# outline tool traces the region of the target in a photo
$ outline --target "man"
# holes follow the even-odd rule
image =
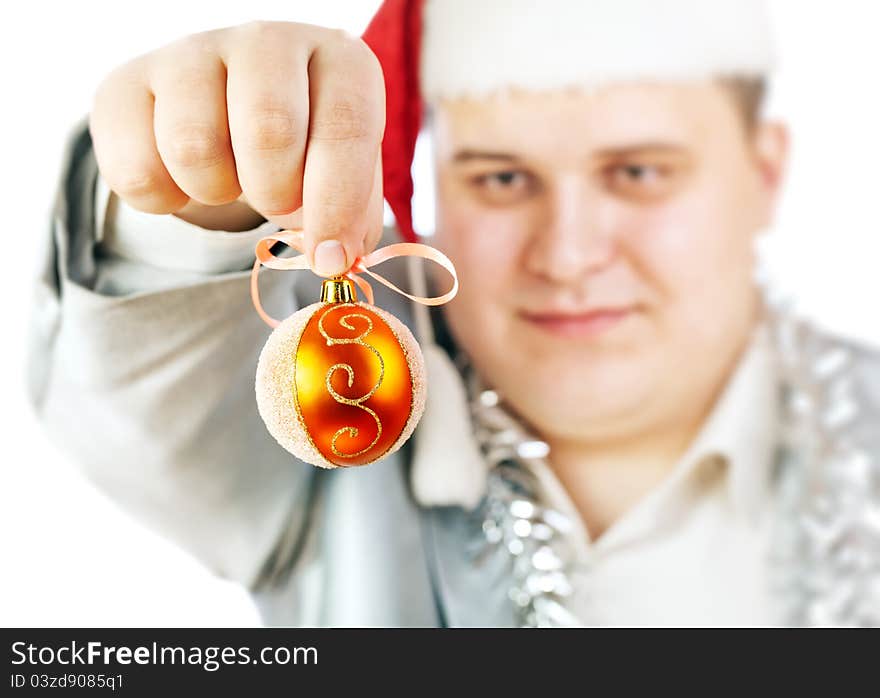
[[[131,511],[252,592],[267,623],[311,625],[478,625],[878,623],[876,488],[880,367],[874,354],[777,317],[754,284],[753,240],[770,223],[785,163],[785,130],[760,118],[760,93],[772,58],[760,4],[749,2],[504,3],[386,2],[360,43],[318,27],[264,23],[197,34],[112,72],[97,94],[89,130],[74,137],[55,225],[55,246],[44,271],[32,394],[40,415],[93,479]],[[376,301],[416,328],[428,360],[428,408],[413,438],[398,454],[368,467],[325,471],[294,461],[269,438],[253,404],[253,370],[265,333],[247,298],[247,278],[255,240],[281,226],[303,224],[311,266],[321,275],[337,274],[380,243],[383,193],[399,224],[384,236],[412,238],[409,168],[423,100],[429,108],[437,178],[437,245],[455,261],[461,284],[455,301],[428,314],[379,289]],[[278,315],[318,300],[318,276],[274,273],[263,279],[264,300]]]

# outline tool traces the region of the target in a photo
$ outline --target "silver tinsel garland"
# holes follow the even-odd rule
[[[777,493],[774,522],[774,544],[770,558],[772,586],[780,625],[880,625],[880,405],[871,405],[860,383],[854,348],[793,316],[781,303],[768,301],[768,318],[782,380],[783,406],[780,458],[776,464]],[[522,627],[563,627],[584,625],[565,605],[573,592],[570,571],[573,556],[567,536],[573,522],[541,501],[539,484],[528,462],[547,458],[550,449],[505,408],[501,394],[483,385],[465,356],[459,354],[456,360],[465,376],[475,432],[490,469],[487,493],[473,514],[486,550],[502,546],[509,556],[512,577],[509,595]]]
[[[574,590],[568,576],[573,557],[566,537],[573,525],[567,516],[540,501],[538,482],[527,466],[530,459],[547,458],[550,449],[545,442],[535,438],[505,409],[497,392],[483,386],[476,372],[469,365],[464,367],[474,429],[489,468],[487,493],[472,515],[481,528],[487,546],[503,546],[511,558],[512,583],[508,593],[522,627],[570,627],[582,625],[580,621],[564,604]]]
[[[859,348],[821,332],[779,304],[771,306],[771,322],[784,392],[782,443],[784,457],[778,465],[779,498],[776,522],[776,541],[770,561],[774,575],[773,592],[777,600],[781,624],[793,625],[880,626],[880,427],[880,409],[870,400],[861,370],[866,360],[857,356]],[[874,358],[873,371],[879,369]]]

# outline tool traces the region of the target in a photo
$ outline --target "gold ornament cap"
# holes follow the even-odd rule
[[[320,301],[326,303],[353,303],[358,301],[355,285],[350,279],[343,277],[334,277],[323,281]]]

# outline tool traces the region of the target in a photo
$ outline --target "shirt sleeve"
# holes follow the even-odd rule
[[[243,270],[253,264],[255,246],[259,239],[281,229],[277,224],[268,221],[249,231],[234,232],[205,229],[170,214],[165,215],[146,213],[133,208],[111,191],[99,172],[96,181],[94,218],[96,222],[95,239],[104,254],[133,263],[145,264],[155,268],[202,274],[216,274]]]
[[[309,520],[317,469],[294,458],[275,443],[259,416],[254,395],[254,376],[259,354],[269,330],[253,310],[249,290],[250,242],[206,231],[184,227],[163,216],[107,216],[96,222],[95,211],[107,212],[107,195],[96,205],[98,168],[86,122],[73,131],[65,153],[50,222],[42,237],[28,352],[28,391],[30,403],[45,432],[92,483],[128,513],[192,554],[216,574],[254,589],[274,582],[276,571],[289,569]],[[313,274],[262,274],[263,302],[283,318],[300,308],[300,297],[317,298],[321,279]],[[174,229],[190,240],[180,246],[171,238]]]

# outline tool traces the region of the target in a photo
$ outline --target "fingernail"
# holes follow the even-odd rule
[[[343,274],[346,270],[346,253],[341,243],[336,240],[324,240],[315,247],[314,258],[315,271],[322,276],[331,276]]]

